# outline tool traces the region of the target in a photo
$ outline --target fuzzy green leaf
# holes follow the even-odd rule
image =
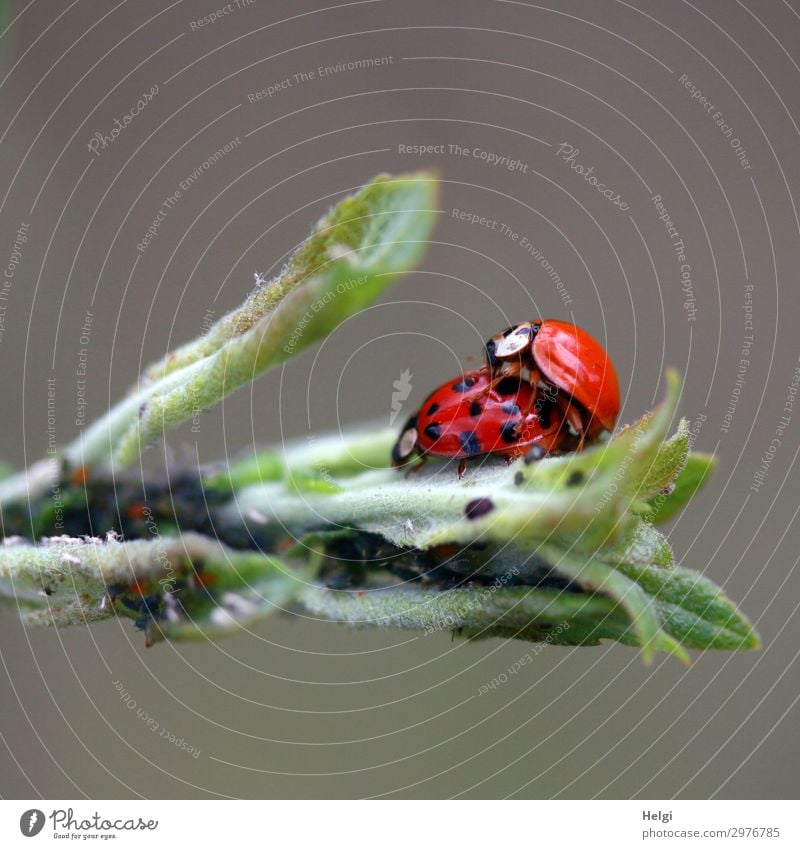
[[[339,591],[312,585],[304,587],[298,600],[314,615],[360,627],[395,627],[426,631],[453,631],[471,638],[503,637],[562,645],[596,645],[607,639],[642,647],[646,662],[658,651],[666,651],[688,661],[687,649],[753,649],[760,643],[750,623],[711,581],[689,570],[630,562],[605,563],[596,558],[588,559],[549,545],[541,547],[539,556],[552,564],[553,572],[573,581],[568,590],[537,586],[507,586],[511,563],[523,564],[529,554],[521,549],[506,549],[501,570],[491,553],[492,565],[497,572],[494,582],[465,589],[444,590],[407,583],[399,585],[391,576],[358,590]],[[635,547],[628,548],[632,560],[647,558],[648,545],[658,557],[662,551],[658,532],[640,531]],[[522,567],[513,574],[524,574]]]
[[[355,268],[363,274],[391,276],[411,268],[419,261],[434,223],[438,194],[438,180],[433,172],[424,171],[395,177],[383,173],[353,195],[342,200],[319,221],[279,274],[262,286],[256,287],[241,306],[222,318],[198,339],[181,347],[146,369],[144,376],[147,381],[156,381],[220,350],[231,340],[248,332],[264,319],[271,316],[278,306],[292,294],[307,287],[309,280],[331,276],[347,282]],[[360,309],[358,302],[342,307],[337,321],[336,310],[319,310],[320,324],[314,329],[304,323],[297,350],[310,344],[348,315]],[[364,305],[390,283],[384,278],[380,284],[350,285],[347,293]],[[290,325],[296,325],[306,312],[297,306],[310,307],[329,290],[321,282],[311,298],[301,298],[292,305]],[[309,320],[317,320],[316,312]]]
[[[62,457],[69,465],[118,470],[137,458],[143,446],[163,436],[165,430],[191,418],[294,354],[321,339],[345,319],[375,300],[398,275],[411,269],[422,255],[437,215],[438,181],[430,171],[393,178],[383,174],[325,216],[275,279],[253,291],[242,306],[221,319],[207,333],[175,351],[149,369],[130,394],[65,448]],[[0,504],[37,495],[53,483],[53,463],[42,462],[0,484]]]
[[[106,539],[56,537],[35,545],[24,543],[6,545],[0,552],[0,601],[17,606],[25,623],[58,626],[89,623],[119,615],[135,619],[152,643],[163,638],[213,637],[246,627],[291,603],[317,571],[318,560],[290,566],[275,556],[231,550],[199,534],[187,533],[182,536],[124,542],[111,536]]]
[[[730,649],[756,648],[760,645],[758,636],[750,622],[714,583],[694,571],[679,567],[671,569],[627,563],[621,563],[615,566],[657,601],[662,627],[686,646],[705,649],[709,648]]]
[[[677,432],[664,442],[653,455],[651,463],[643,475],[639,476],[635,493],[636,498],[646,502],[671,487],[681,473],[687,461],[689,450],[689,434],[687,421],[683,418],[679,423]]]
[[[662,523],[668,520],[687,504],[692,497],[707,481],[716,466],[716,458],[712,455],[700,453],[694,453],[689,455],[683,469],[671,485],[667,485],[649,501],[649,510],[646,515],[647,519],[656,524]]]
[[[583,551],[592,551],[622,539],[637,519],[630,511],[633,490],[638,493],[649,469],[654,468],[681,389],[674,375],[669,376],[667,400],[642,425],[629,428],[608,443],[591,446],[580,454],[549,458],[526,466],[521,460],[508,467],[503,460],[492,459],[482,462],[459,480],[452,465],[429,463],[420,473],[408,476],[398,470],[382,469],[352,475],[352,463],[344,474],[337,476],[335,463],[325,467],[325,479],[338,485],[339,491],[298,494],[296,487],[275,479],[238,490],[236,499],[222,515],[223,522],[237,523],[250,511],[281,527],[292,527],[300,534],[335,526],[356,528],[381,535],[392,544],[426,549],[442,543],[488,541],[534,545],[537,541],[554,540]],[[288,447],[285,456],[285,469],[300,466],[304,447]],[[328,449],[344,463],[349,446],[332,437]],[[388,463],[388,445],[382,462]],[[381,432],[377,442],[385,444]]]
[[[420,630],[430,633],[437,631],[463,631],[470,637],[512,635],[535,641],[545,639],[558,628],[558,643],[571,644],[568,632],[580,620],[583,633],[593,624],[601,623],[618,608],[614,599],[594,595],[524,587],[487,587],[441,591],[406,585],[375,588],[366,592],[336,591],[311,585],[301,591],[300,601],[315,616],[360,627],[402,628]]]
[[[587,590],[608,594],[622,606],[628,615],[641,647],[645,661],[650,662],[655,652],[661,650],[674,653],[685,662],[689,657],[677,641],[663,630],[657,609],[651,597],[633,580],[622,571],[609,565],[594,557],[586,559],[576,557],[570,552],[560,552],[549,546],[544,552],[553,562],[558,572],[571,578]]]

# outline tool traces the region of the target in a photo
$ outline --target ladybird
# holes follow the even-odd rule
[[[517,374],[495,380],[491,369],[485,368],[466,372],[459,377],[446,382],[431,393],[418,410],[405,424],[392,451],[392,463],[395,467],[406,465],[416,453],[423,463],[429,455],[461,460],[457,476],[462,477],[469,459],[490,454],[505,456],[509,462],[526,453],[534,446],[540,446],[540,457],[555,451],[569,450],[573,441],[562,409]]]
[[[499,382],[510,375],[518,375],[527,370],[532,386],[544,385],[544,391],[561,407],[568,422],[579,437],[577,450],[581,449],[585,440],[593,441],[604,431],[612,431],[620,409],[620,395],[618,379],[612,361],[600,343],[584,330],[571,323],[549,319],[520,323],[491,338],[485,345],[486,360],[495,380]]]

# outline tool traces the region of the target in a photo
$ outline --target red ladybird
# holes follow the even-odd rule
[[[585,439],[592,440],[598,437],[603,430],[612,431],[620,409],[620,396],[618,380],[613,364],[603,348],[590,334],[573,324],[556,320],[536,320],[519,324],[491,338],[486,345],[486,358],[495,380],[500,380],[509,375],[519,375],[523,370],[528,369],[530,383],[537,387],[541,380],[551,385],[550,393],[579,437],[578,451],[582,446]]]
[[[445,383],[428,396],[417,413],[407,421],[392,451],[392,465],[404,466],[416,452],[423,461],[430,455],[460,460],[459,477],[463,475],[467,460],[487,454],[504,455],[509,461],[536,448],[531,457],[542,457],[554,451],[567,450],[574,441],[566,424],[564,414],[560,407],[541,394],[528,382],[515,375],[493,381],[491,371],[487,368],[465,372],[460,378]]]

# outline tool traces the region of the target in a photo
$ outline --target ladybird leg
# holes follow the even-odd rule
[[[458,480],[461,480],[464,476],[467,466],[467,458],[462,458],[459,463],[457,474]]]
[[[540,391],[538,388],[538,384],[541,379],[541,375],[537,368],[528,368],[529,373],[528,380],[532,389],[531,395],[525,407],[521,411],[521,417],[520,421],[517,425],[518,432],[520,432],[525,421],[530,414],[537,402],[540,396]],[[518,374],[522,372],[522,366],[520,366]]]
[[[574,451],[579,452],[583,450],[586,436],[582,415],[580,410],[574,406],[566,399],[561,398],[558,403],[563,411],[568,424],[578,433],[578,443]]]
[[[428,459],[427,455],[423,454],[419,456],[417,463],[409,467],[405,474],[406,479],[413,475],[417,475],[426,463],[427,463]]]
[[[508,377],[518,376],[522,370],[521,364],[514,364],[508,363],[503,372],[492,379],[480,392],[475,395],[476,400],[481,398],[488,394],[491,391],[503,380]]]
[[[489,392],[493,390],[498,383],[503,379],[499,376],[494,378],[479,392],[474,396],[476,400],[480,399],[486,396]]]

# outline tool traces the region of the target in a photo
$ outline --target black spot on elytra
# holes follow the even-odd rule
[[[512,401],[508,401],[503,403],[501,407],[502,411],[509,415],[519,415],[521,411],[519,406],[516,402]]]
[[[439,439],[441,435],[441,424],[434,422],[426,426],[424,430],[424,434],[433,441],[435,441]]]
[[[440,408],[440,404],[434,403],[429,406],[429,407],[427,411],[427,415],[430,416],[434,415]]]
[[[467,377],[463,380],[458,382],[452,385],[452,389],[457,392],[461,393],[465,392],[474,385],[476,381],[474,377]]]
[[[547,453],[545,449],[542,445],[536,444],[533,445],[525,456],[524,463],[527,465],[540,460],[544,458]]]
[[[480,455],[482,451],[480,442],[477,436],[474,432],[469,431],[459,434],[459,439],[461,443],[462,451],[469,457]]]
[[[476,417],[481,415],[482,409],[480,403],[477,401],[473,401],[470,406],[469,412],[471,417]]]
[[[566,486],[574,486],[578,485],[584,481],[584,474],[580,471],[575,471],[570,474],[566,480]]]
[[[491,512],[494,508],[493,502],[487,496],[470,501],[466,506],[465,511],[465,515],[467,519],[472,520],[479,518],[486,515]]]
[[[495,391],[502,396],[517,395],[520,389],[521,383],[520,378],[514,377],[506,377],[499,382],[495,388]]]
[[[502,440],[508,444],[515,443],[519,439],[519,435],[517,427],[517,422],[513,421],[505,421],[501,427],[500,433]]]

